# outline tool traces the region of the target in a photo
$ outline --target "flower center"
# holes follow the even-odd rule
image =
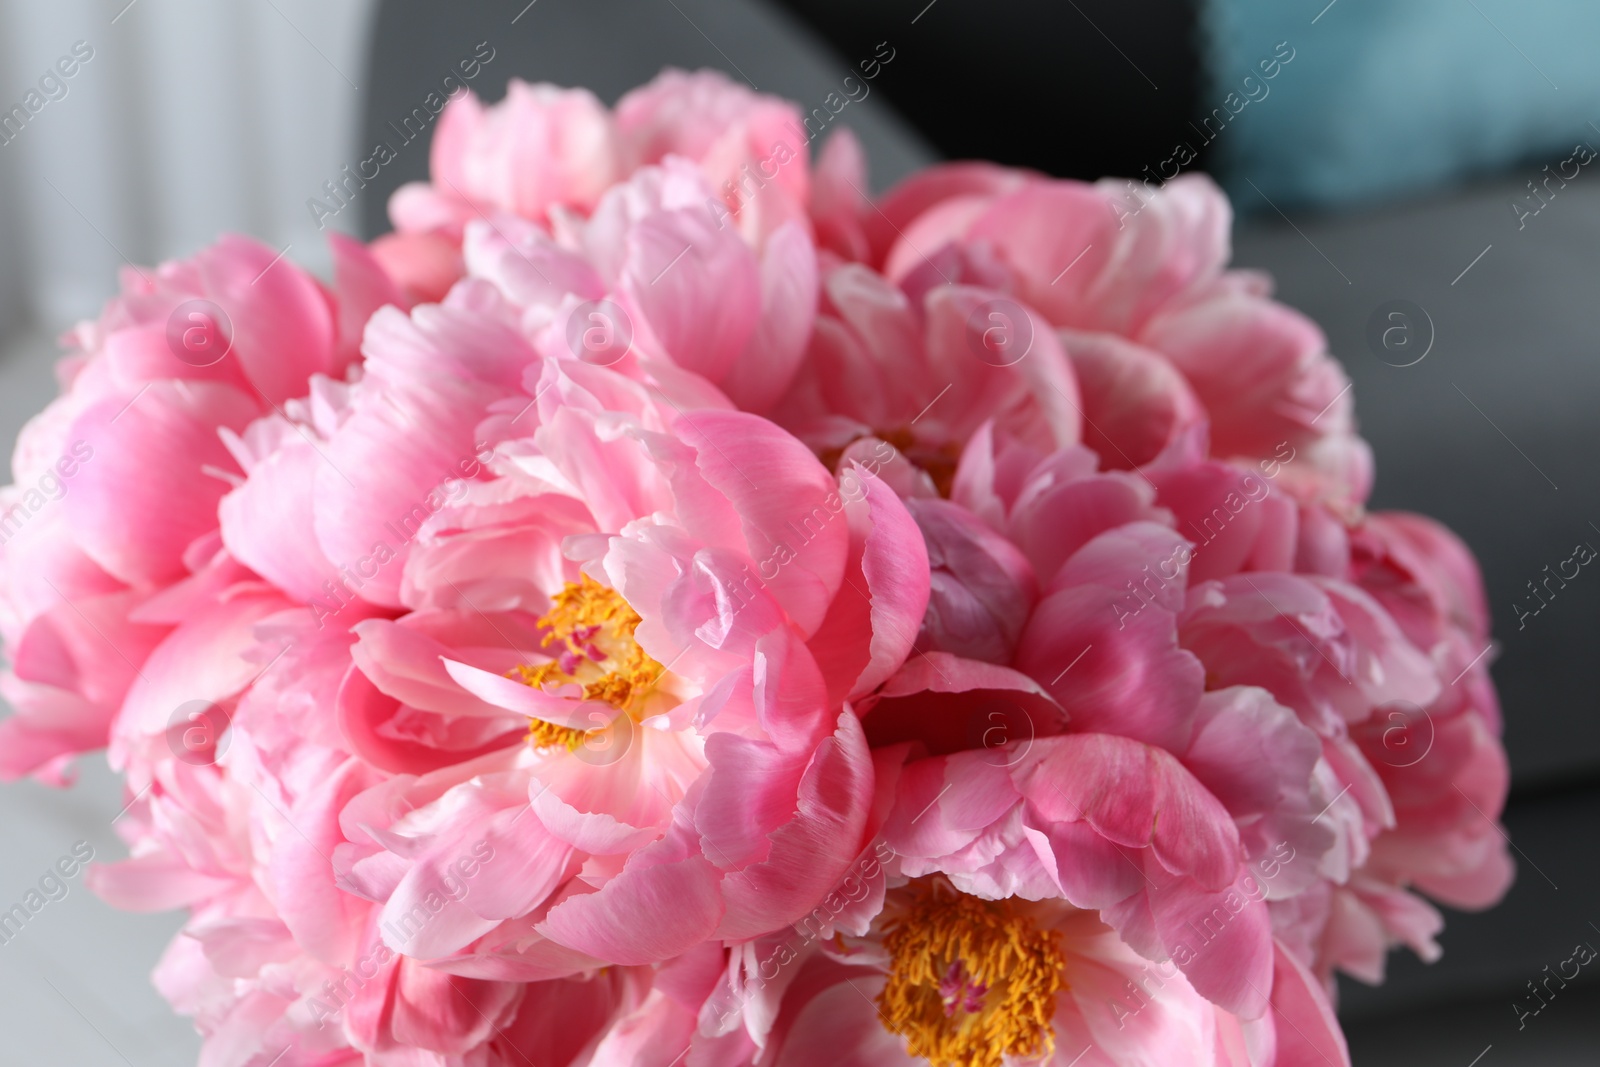
[[[873,430],[869,435],[887,443],[909,462],[928,475],[941,497],[949,498],[961,453],[961,446],[953,440],[937,446],[920,442],[908,426],[887,430]],[[832,472],[837,474],[839,464],[847,448],[862,438],[856,438],[842,447],[823,450],[819,455],[821,462]]]
[[[536,622],[547,632],[541,644],[554,652],[554,658],[542,664],[517,666],[508,675],[530,686],[548,690],[574,685],[580,687],[582,699],[605,702],[637,719],[639,711],[664,673],[664,668],[643,651],[633,636],[641,618],[620,594],[584,574],[578,582],[569,582],[553,597],[551,610]],[[528,740],[537,748],[563,746],[575,750],[591,732],[530,717]]]
[[[1062,987],[1063,956],[1054,930],[1040,928],[1012,899],[991,901],[960,893],[941,878],[917,880],[900,892],[882,942],[891,959],[888,980],[877,1001],[887,1029],[906,1038],[909,1052],[939,1067],[1000,1067],[1004,1056],[1048,1056],[1054,1049],[1053,1018],[1056,996]]]

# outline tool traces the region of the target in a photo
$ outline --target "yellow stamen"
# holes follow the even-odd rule
[[[1006,1055],[1023,1058],[1050,1056],[1054,1048],[1053,1017],[1057,995],[1063,985],[1064,959],[1055,930],[1040,928],[1015,900],[985,900],[958,892],[943,878],[917,880],[895,895],[899,897],[884,928],[883,946],[892,958],[888,980],[877,1001],[886,1029],[907,1038],[908,1051],[938,1067],[999,1067]]]
[[[664,673],[664,668],[643,651],[633,636],[641,618],[620,594],[583,574],[578,582],[569,582],[553,596],[551,610],[537,621],[544,630],[543,647],[558,650],[554,659],[538,665],[520,665],[507,674],[534,688],[572,684],[580,685],[583,699],[601,701],[635,716]],[[527,740],[537,748],[562,746],[575,750],[591,732],[531,718]]]
[[[583,744],[589,732],[572,727],[569,727],[530,717],[528,731],[524,739],[536,749],[564,747],[571,751]]]

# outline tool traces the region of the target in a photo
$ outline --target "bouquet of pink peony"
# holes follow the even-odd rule
[[[1313,323],[1271,299],[1265,277],[1228,269],[1230,207],[1203,176],[1143,188],[1061,181],[980,162],[935,166],[873,201],[858,144],[842,129],[814,156],[797,108],[707,73],[668,72],[608,110],[587,92],[513,83],[503,104],[456,98],[439,121],[428,183],[403,187],[389,205],[397,232],[368,245],[336,236],[330,282],[241,237],[124,280],[122,295],[67,336],[61,394],[21,435],[6,491],[0,622],[8,652],[0,773],[65,782],[77,754],[103,747],[126,782],[126,860],[90,868],[93,889],[126,909],[189,909],[153,980],[204,1035],[207,1067],[731,1065],[1312,1065],[1349,1063],[1332,1004],[1336,972],[1377,983],[1395,944],[1433,960],[1442,904],[1477,909],[1502,896],[1513,873],[1497,823],[1507,786],[1481,581],[1466,547],[1427,518],[1365,511],[1372,457],[1354,427],[1348,382]]]

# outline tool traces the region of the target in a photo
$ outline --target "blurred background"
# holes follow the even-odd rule
[[[1208,170],[1235,198],[1235,263],[1272,272],[1281,298],[1319,321],[1352,379],[1363,431],[1379,456],[1374,507],[1404,507],[1443,519],[1482,560],[1497,630],[1492,669],[1501,688],[1514,784],[1505,820],[1519,861],[1518,880],[1505,904],[1484,915],[1450,915],[1435,966],[1397,952],[1384,987],[1344,986],[1341,1005],[1356,1065],[1563,1065],[1600,1063],[1600,986],[1586,974],[1520,1027],[1514,1005],[1581,942],[1599,942],[1600,816],[1600,578],[1579,576],[1534,616],[1531,587],[1582,543],[1600,543],[1600,174],[1588,173],[1600,147],[1600,7],[1587,0],[1096,0],[876,0],[475,0],[447,5],[423,0],[95,0],[0,0],[0,449],[53,394],[54,336],[113,294],[119,269],[192,253],[227,229],[251,233],[322,273],[327,237],[309,203],[482,42],[494,51],[474,86],[495,100],[510,76],[590,87],[608,103],[668,65],[717,68],[810,110],[885,44],[895,59],[838,118],[865,142],[876,191],[937,158],[982,157],[1080,179],[1114,175],[1160,183],[1182,170]],[[111,912],[78,884],[0,950],[0,1017],[7,1063],[192,1065],[199,1044],[145,978],[179,919]],[[79,788],[63,793],[29,783],[0,789],[0,901],[17,900],[80,841],[102,858],[120,855],[113,825],[125,799],[102,761],[87,761]],[[426,139],[414,141],[325,226],[368,238],[384,231],[387,193],[426,172]]]

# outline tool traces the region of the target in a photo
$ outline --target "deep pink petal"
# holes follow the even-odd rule
[[[810,646],[829,680],[829,695],[832,700],[851,699],[872,691],[902,665],[916,640],[929,600],[928,555],[921,531],[904,504],[879,478],[856,464],[841,479],[851,536],[850,559],[843,584]]]
[[[1276,1029],[1277,1057],[1274,1063],[1279,1067],[1349,1067],[1350,1059],[1344,1035],[1326,995],[1323,985],[1280,945],[1275,945],[1272,987],[1272,1014]]]
[[[1246,872],[1230,887],[1210,892],[1190,879],[1180,879],[1149,891],[1157,929],[1168,952],[1197,991],[1226,1010],[1247,1019],[1259,1018],[1268,1008],[1273,976],[1273,949],[1271,920],[1258,882]]]
[[[1185,546],[1170,531],[1142,524],[1105,534],[1079,551],[1057,577],[1058,591],[1040,600],[1019,645],[1014,665],[1045,685],[1078,729],[1125,735],[1180,752],[1187,747],[1194,715],[1205,681],[1201,664],[1191,653],[1178,647],[1174,615],[1164,604],[1182,590],[1181,571],[1172,552]],[[1095,584],[1069,584],[1093,576],[1100,580]]]
[[[254,388],[275,404],[306,394],[306,380],[316,373],[337,376],[341,369],[338,358],[335,316],[331,300],[315,279],[271,247],[230,234],[202,256],[200,264],[207,290],[232,319],[233,349],[226,358],[237,358]]]
[[[207,471],[237,474],[238,468],[216,432],[220,426],[240,432],[261,409],[238,390],[221,384],[160,381],[150,384],[143,392],[99,402],[81,413],[69,435],[94,450],[77,474],[64,503],[77,540],[100,567],[131,584],[170,582],[185,573],[183,554],[194,539],[216,528],[217,503],[228,490],[228,483]]]

